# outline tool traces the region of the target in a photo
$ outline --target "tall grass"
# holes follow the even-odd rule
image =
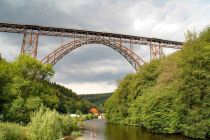
[[[27,127],[24,127],[20,125],[12,123],[2,123],[4,122],[0,123],[0,140],[28,140],[28,132]]]
[[[73,118],[68,115],[62,115],[58,114],[55,110],[53,111],[47,108],[41,107],[39,111],[35,112],[31,115],[31,123],[28,124],[28,126],[22,126],[18,124],[0,122],[0,140],[58,140],[62,137],[68,135],[69,135],[78,130],[78,123],[82,124],[80,119],[78,118]]]
[[[62,124],[62,132],[64,136],[66,135],[70,135],[71,133],[72,132],[78,130],[78,123],[81,124],[81,121],[79,119],[70,117],[69,115],[60,115],[62,122],[61,126]]]
[[[34,113],[31,119],[31,123],[29,126],[30,136],[30,140],[57,140],[61,138],[62,136],[62,121],[60,116],[56,111],[52,111],[48,109],[41,108],[38,112]]]

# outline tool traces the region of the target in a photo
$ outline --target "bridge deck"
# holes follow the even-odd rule
[[[116,40],[116,39],[121,41],[124,43],[140,44],[147,45],[150,43],[155,43],[162,44],[164,48],[165,47],[172,48],[181,49],[183,43],[182,42],[167,40],[155,38],[142,37],[138,36],[129,35],[113,33],[105,32],[90,31],[86,30],[73,29],[63,28],[51,27],[35,25],[30,25],[16,24],[4,23],[0,23],[0,32],[19,33],[33,33],[33,34],[37,33],[40,35],[52,36],[67,37],[74,37],[78,38],[86,36],[98,36]]]

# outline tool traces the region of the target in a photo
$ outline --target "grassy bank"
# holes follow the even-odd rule
[[[1,122],[0,125],[0,139],[3,140],[13,140],[11,139],[20,140],[57,140],[71,134],[74,136],[77,134],[77,135],[81,134],[78,131],[80,127],[81,124],[82,126],[82,120],[79,118],[72,118],[68,115],[61,115],[55,111],[56,110],[52,111],[50,109],[46,108],[40,108],[40,110],[36,112],[34,112],[31,116],[31,122],[27,125],[24,126],[19,124],[5,122]]]

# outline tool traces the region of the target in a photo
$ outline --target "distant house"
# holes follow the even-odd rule
[[[89,111],[87,111],[95,116],[99,116],[100,115],[100,111],[96,108],[92,107],[94,108],[89,109]]]

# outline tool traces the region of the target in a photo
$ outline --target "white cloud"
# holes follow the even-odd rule
[[[21,50],[20,47],[21,49],[21,44],[17,47],[18,46],[13,46],[15,45],[11,44],[11,40],[7,40],[9,39],[4,36],[6,34],[0,34],[0,53],[3,58],[5,58],[10,61],[14,60],[19,54]]]
[[[111,84],[108,82],[89,82],[85,83],[67,83],[69,84],[63,83],[58,83],[66,87],[71,89],[75,92],[79,94],[87,94],[100,93],[104,93],[113,92],[116,88],[117,87],[115,83],[111,83]]]
[[[164,4],[158,6],[154,4],[154,1],[150,0],[145,2],[140,2],[135,5],[134,9],[131,10],[130,13],[133,17],[133,23],[132,27],[135,34],[141,34],[145,36],[156,37],[167,39],[182,41],[184,40],[184,32],[189,29],[190,30],[194,30],[199,31],[204,28],[205,28],[206,25],[210,24],[210,11],[209,13],[210,6],[210,2],[202,0],[181,0],[183,1],[171,0],[165,1]]]
[[[108,60],[104,60],[92,62],[91,61],[86,63],[85,65],[81,65],[77,64],[71,65],[71,68],[73,69],[68,69],[67,66],[62,66],[61,70],[62,70],[63,73],[70,74],[77,74],[79,72],[81,74],[85,74],[83,75],[87,74],[88,75],[92,73],[96,74],[105,73],[105,72],[107,73],[114,74],[126,69],[126,68],[127,67],[123,68],[120,67],[122,63],[121,60],[112,60],[106,59]]]
[[[54,0],[50,1],[36,0],[30,0],[30,8],[27,0],[15,0],[19,4],[15,4],[7,0],[0,0],[0,16],[1,22],[5,22],[31,24],[36,24],[50,26],[54,26],[101,31],[120,33],[142,36],[182,41],[184,40],[184,33],[187,29],[192,30],[200,31],[206,26],[210,24],[210,0],[144,0],[146,1],[134,0],[127,1],[125,0],[114,1],[116,0],[104,0],[106,1],[92,0],[89,1],[85,0]],[[82,47],[72,52],[63,58],[59,63],[55,65],[56,74],[53,80],[57,82],[62,83],[80,93],[87,93],[108,92],[115,89],[116,85],[113,83],[109,85],[110,81],[113,81],[123,77],[126,73],[135,72],[131,66],[127,61],[114,51],[100,47],[100,45],[90,45],[93,47]],[[5,59],[12,60],[19,55],[20,50],[22,35],[8,35],[4,33],[0,33],[0,52]],[[39,41],[39,60],[56,48],[60,46],[61,42],[61,38],[57,38],[40,36]],[[149,61],[149,48],[146,46],[135,46],[135,52],[145,60]],[[168,49],[163,50],[168,54],[174,52],[174,50]],[[65,42],[67,42],[69,38],[65,38]]]

